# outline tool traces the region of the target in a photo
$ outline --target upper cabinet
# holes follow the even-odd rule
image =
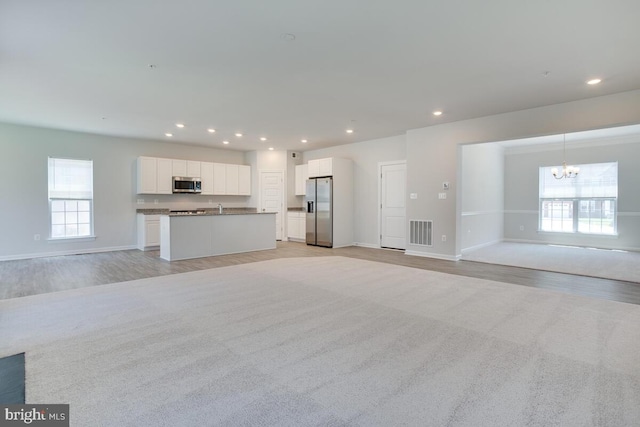
[[[201,178],[202,190],[201,195],[214,195],[214,164],[209,162],[200,162],[201,174]]]
[[[156,158],[157,164],[157,190],[156,194],[172,194],[172,186],[173,188],[172,179],[172,159]]]
[[[137,160],[137,194],[157,194],[157,159],[148,157],[139,157]]]
[[[197,161],[187,161],[186,163],[187,173],[186,177],[197,178],[201,178],[202,175],[201,170],[201,162]]]
[[[318,177],[333,176],[333,158],[324,158],[322,159],[310,160],[308,163],[308,177]]]
[[[251,167],[246,165],[239,165],[239,177],[238,194],[241,195],[247,195],[247,196],[251,195]]]
[[[201,178],[201,162],[197,161],[180,160],[174,159],[172,161],[172,176],[186,177],[193,178]]]
[[[308,171],[308,167],[307,163],[302,165],[295,165],[295,195],[306,195],[306,181],[309,176]]]
[[[138,157],[137,162],[137,194],[172,194],[172,176],[179,176],[200,178],[202,182],[202,195],[251,195],[251,167],[246,165],[240,165],[193,161],[147,157]]]
[[[172,159],[172,176],[185,177],[187,177],[187,164],[186,160],[178,160],[174,159],[173,161]]]

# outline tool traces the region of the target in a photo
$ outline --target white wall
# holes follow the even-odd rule
[[[458,144],[501,141],[535,136],[557,134],[615,126],[640,123],[640,90],[624,93],[491,116],[439,125],[408,131],[406,137],[407,181],[407,193],[418,192],[418,199],[408,201],[408,219],[420,219],[433,220],[435,237],[433,247],[427,247],[407,244],[407,253],[449,259],[458,259],[462,247],[461,194],[458,187],[461,172],[459,167]],[[438,200],[437,195],[444,181],[449,181],[451,185],[450,196],[445,200]],[[441,241],[440,235],[447,235],[447,242]]]
[[[355,222],[354,239],[357,244],[365,246],[379,247],[380,242],[379,235],[379,197],[379,176],[378,163],[395,160],[405,160],[405,135],[392,137],[303,152],[304,163],[314,159],[330,157],[350,158],[353,162],[354,181],[353,186],[354,190]],[[339,182],[334,182],[334,185],[339,185]]]
[[[504,148],[494,143],[465,145],[461,147],[461,181],[460,185],[461,201],[461,220],[460,224],[461,236],[461,250],[476,248],[503,240],[504,216]]]
[[[244,152],[223,150],[158,141],[101,136],[89,134],[6,124],[0,124],[0,259],[6,259],[49,254],[72,253],[134,247],[136,238],[135,227],[135,208],[171,207],[192,208],[209,206],[209,199],[215,204],[222,203],[226,206],[247,206],[247,197],[237,196],[161,195],[135,195],[135,161],[138,156],[148,156],[242,164],[246,164]],[[49,216],[48,211],[47,162],[48,156],[87,159],[92,159],[94,163],[94,205],[95,241],[75,242],[49,242]],[[42,236],[40,241],[33,240],[35,234]],[[145,204],[137,204],[137,199],[145,199]]]
[[[549,148],[547,146],[505,150],[505,180],[508,184],[505,189],[505,240],[520,241],[634,250],[640,250],[640,198],[638,188],[640,181],[640,171],[637,166],[640,156],[640,136],[635,136],[635,141],[620,143],[604,140],[594,140],[575,146],[567,146],[566,160],[571,164],[618,162],[618,211],[617,226],[618,236],[596,236],[585,234],[574,234],[538,232],[538,199],[539,195],[538,176],[539,167],[543,166],[560,165],[563,155],[561,146]]]

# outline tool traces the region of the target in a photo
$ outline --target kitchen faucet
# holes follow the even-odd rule
[[[220,204],[218,204],[219,214],[222,214],[223,212],[223,208],[222,204],[218,203]]]

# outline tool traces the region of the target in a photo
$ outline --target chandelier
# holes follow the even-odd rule
[[[552,168],[551,172],[555,179],[571,178],[575,178],[579,174],[580,168],[572,166],[568,166],[565,160],[566,156],[566,133],[563,137],[563,157],[562,168],[559,172],[558,168]]]

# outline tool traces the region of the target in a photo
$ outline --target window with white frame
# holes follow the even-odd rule
[[[89,160],[84,160],[53,158],[49,158],[48,165],[48,188],[50,215],[50,239],[67,239],[93,236],[93,162]]]
[[[580,174],[574,178],[555,179],[551,171],[553,167],[539,167],[539,227],[540,231],[612,235],[617,234],[618,162],[589,164],[577,165],[580,169]]]

